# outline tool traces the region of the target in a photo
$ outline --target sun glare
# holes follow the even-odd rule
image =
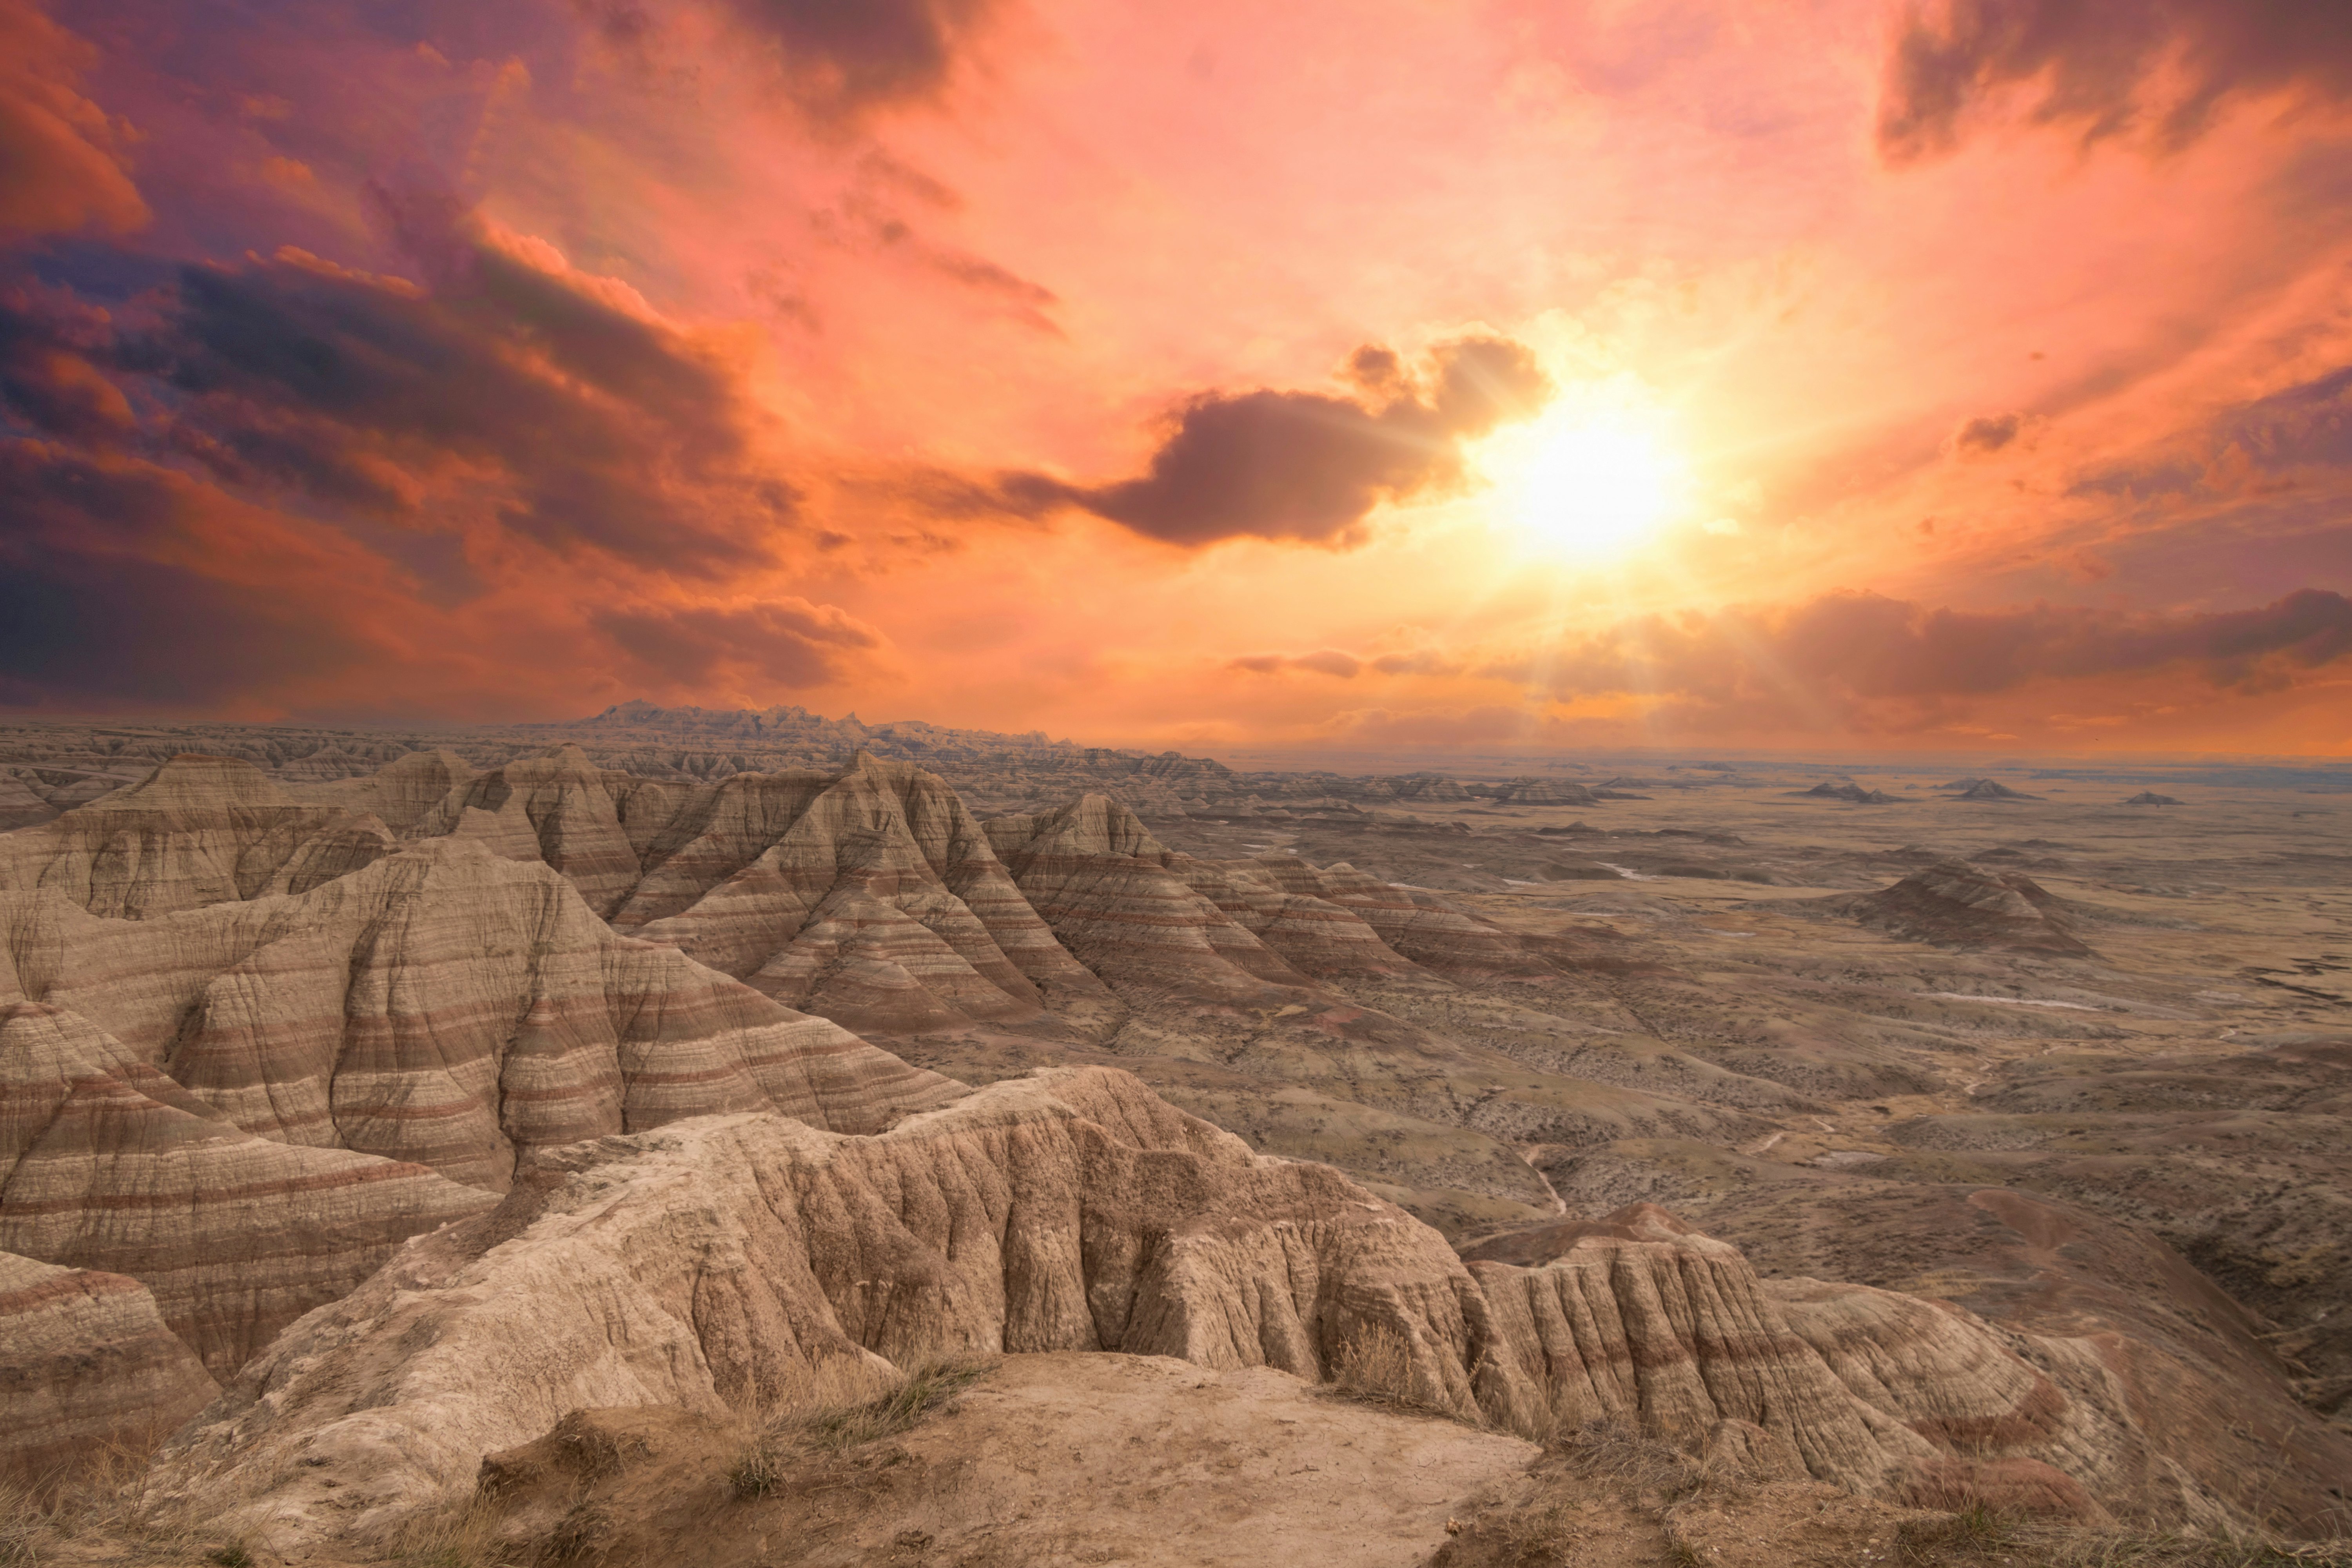
[[[1534,421],[1501,429],[1473,452],[1474,466],[1492,485],[1486,501],[1498,524],[1518,532],[1529,548],[1547,554],[1612,555],[1639,543],[1683,511],[1689,502],[1690,475],[1660,419],[1624,406],[1579,407],[1565,400]]]

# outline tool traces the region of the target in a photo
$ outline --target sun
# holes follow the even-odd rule
[[[1640,543],[1684,511],[1690,502],[1691,475],[1662,417],[1623,404],[1588,404],[1564,399],[1534,421],[1504,427],[1470,452],[1474,468],[1491,487],[1486,502],[1498,523],[1518,533],[1528,547],[1538,552],[1574,556],[1612,555]]]

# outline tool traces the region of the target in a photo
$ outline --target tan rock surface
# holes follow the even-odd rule
[[[418,740],[216,733],[277,778],[299,810],[372,811],[403,841],[461,827],[525,876],[620,879],[616,825],[635,898],[667,875],[674,901],[636,926],[878,1035],[914,1061],[977,1081],[1054,1061],[1115,1061],[1267,1150],[1339,1162],[1462,1238],[1604,1214],[1636,1196],[1669,1197],[1774,1276],[1842,1279],[1963,1307],[2069,1403],[2055,1444],[2093,1434],[2105,1468],[2052,1468],[2035,1439],[1976,1466],[1911,1472],[1923,1495],[2061,1506],[2068,1485],[2187,1519],[2268,1511],[2308,1526],[2351,1465],[2326,1418],[2347,1410],[2346,1097],[2325,1061],[2346,1001],[2341,813],[2326,797],[2210,777],[2162,815],[2117,807],[2127,787],[2055,781],[2032,807],[1943,806],[1892,772],[1879,805],[1792,797],[1816,779],[1694,766],[1636,781],[1563,763],[1597,788],[1588,824],[1507,782],[1421,789],[1412,815],[1344,805],[1392,798],[1399,782],[1221,774],[1190,759],[1117,759],[1116,790],[1147,822],[1104,810],[1078,838],[1111,895],[1165,876],[1206,958],[1153,953],[1149,931],[1104,930],[1101,977],[1064,950],[992,846],[985,858],[914,769],[899,783],[838,761],[861,736],[971,775],[965,739],[929,729],[829,725],[842,749],[787,756],[764,717],[738,715],[677,747],[635,710],[583,740],[582,756],[513,757],[473,736],[360,778]],[[337,1140],[336,1068],[280,1044],[325,1035],[280,1025],[338,1005],[331,970],[287,927],[247,947],[234,900],[127,921],[14,895],[0,917],[19,993],[57,1006],[63,980],[149,1068],[201,1076],[184,1026],[217,1005],[205,1101],[290,1146]],[[1828,1296],[1780,1304],[1786,1325],[1878,1419],[1904,1427],[2011,1420],[2041,1395],[1990,1351],[1892,1299],[1822,1285]],[[68,810],[215,736],[108,730],[70,755],[8,754],[22,794]],[[247,854],[238,826],[196,821],[139,839],[137,888],[219,889],[220,845]],[[401,1033],[389,1076],[351,1075],[380,1126],[404,1104],[475,1114],[424,1063],[439,1021]],[[596,1006],[553,1004],[545,1126],[611,1092],[601,1043],[579,1049],[562,1033]],[[1034,825],[1078,773],[1043,739],[985,791]],[[391,970],[424,954],[433,998],[472,994],[478,983],[416,933],[394,943]],[[662,1046],[719,1071],[710,1105],[729,1105],[721,1026],[697,1021]],[[959,904],[1045,1006],[1024,1001],[962,936]],[[536,917],[520,898],[478,928],[487,951]],[[532,1106],[500,1066],[488,1091],[526,1122]],[[175,952],[116,944],[142,926],[171,926]],[[1875,900],[1871,921],[1831,918],[1824,898]],[[1607,882],[1548,879],[1565,849]],[[427,914],[457,884],[435,880],[415,895]],[[1932,1370],[1906,1395],[1886,1366]],[[590,942],[598,972],[635,963]],[[469,1052],[490,1023],[456,1025]]]
[[[418,1240],[352,1295],[298,1324],[239,1374],[208,1425],[185,1434],[168,1472],[184,1486],[222,1464],[321,1469],[344,1484],[329,1499],[293,1482],[264,1500],[285,1528],[314,1534],[376,1523],[467,1478],[481,1455],[530,1439],[574,1406],[663,1403],[717,1416],[829,1357],[913,1359],[939,1351],[1125,1350],[1225,1367],[1268,1365],[1318,1376],[1335,1345],[1375,1324],[1409,1344],[1412,1377],[1427,1397],[1467,1410],[1485,1328],[1475,1286],[1437,1236],[1324,1168],[1253,1157],[1235,1138],[1168,1107],[1123,1073],[1068,1068],[991,1088],[871,1138],[843,1138],[776,1117],[724,1117],[541,1154],[494,1215]],[[1503,1372],[1496,1397],[1528,1404]]]
[[[1297,1378],[1265,1368],[1215,1370],[1159,1356],[1051,1353],[1008,1356],[943,1412],[905,1435],[838,1457],[801,1457],[774,1497],[740,1503],[730,1497],[725,1472],[736,1451],[722,1431],[674,1422],[665,1411],[592,1411],[499,1462],[499,1474],[526,1473],[530,1480],[500,1491],[500,1539],[529,1546],[561,1538],[613,1562],[661,1561],[691,1539],[697,1562],[719,1568],[782,1562],[814,1568],[924,1560],[988,1565],[1113,1563],[1149,1568],[1260,1568],[1266,1564],[1347,1563],[1351,1568],[1412,1568],[1447,1540],[1446,1523],[1465,1500],[1517,1477],[1537,1449],[1511,1436],[1335,1400]]]

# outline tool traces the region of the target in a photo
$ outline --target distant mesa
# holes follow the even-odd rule
[[[2149,790],[2145,790],[2121,803],[2126,805],[2144,806],[2172,806],[2185,805],[2180,799]]]
[[[1816,904],[1824,910],[1849,915],[1860,923],[1895,937],[1946,946],[2081,957],[2092,952],[2070,929],[2074,921],[2090,910],[2057,897],[2021,872],[1990,869],[1959,858],[1947,858],[1906,877],[1892,886],[1874,893],[1835,896]]]
[[[1895,798],[1880,790],[1867,789],[1856,784],[1833,784],[1826,780],[1808,790],[1791,793],[1805,798],[1834,799],[1858,804],[1888,804]]]
[[[1540,827],[1536,830],[1539,836],[1607,837],[1607,830],[1593,827],[1580,819],[1563,826],[1550,826]]]

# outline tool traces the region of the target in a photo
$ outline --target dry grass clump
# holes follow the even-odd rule
[[[1340,1343],[1332,1360],[1333,1390],[1344,1396],[1370,1404],[1426,1408],[1426,1403],[1415,1397],[1411,1344],[1403,1334],[1384,1325],[1364,1325]]]
[[[1382,1324],[1365,1324],[1341,1342],[1331,1358],[1329,1393],[1342,1398],[1398,1412],[1442,1417],[1479,1430],[1490,1429],[1490,1423],[1477,1410],[1464,1411],[1429,1398],[1416,1377],[1411,1342],[1403,1332]]]
[[[1906,1521],[1896,1531],[1896,1542],[1906,1563],[1935,1564],[1957,1558],[1963,1561],[2001,1554],[2015,1550],[2017,1532],[2016,1522],[1980,1501],[1954,1513]]]
[[[2294,1542],[2265,1535],[2208,1535],[2167,1529],[2094,1527],[2010,1518],[1979,1503],[1947,1516],[1907,1521],[1897,1533],[1906,1563],[1920,1565],[2011,1563],[2034,1568],[2352,1568],[2352,1541]]]
[[[1707,1479],[1699,1460],[1647,1432],[1629,1417],[1613,1415],[1588,1422],[1556,1439],[1553,1446],[1573,1475],[1605,1485],[1631,1499],[1654,1499],[1660,1507],[1695,1494]]]
[[[743,1417],[740,1447],[728,1472],[729,1485],[735,1498],[748,1500],[769,1495],[781,1488],[799,1456],[810,1453],[836,1453],[909,1430],[937,1411],[949,1407],[955,1396],[995,1367],[992,1358],[953,1357],[929,1360],[902,1373],[842,1359],[826,1363],[798,1383],[773,1394]]]
[[[146,1477],[154,1443],[124,1440],[102,1444],[70,1466],[34,1480],[0,1483],[0,1568],[31,1568],[70,1542],[101,1542],[235,1568],[252,1561],[248,1544],[238,1532],[221,1529],[214,1521],[243,1497],[219,1499],[216,1506],[165,1506],[151,1494]]]
[[[46,1525],[30,1488],[15,1481],[0,1481],[0,1568],[28,1568],[37,1562],[37,1548],[46,1531]]]
[[[407,1568],[489,1568],[500,1560],[496,1538],[499,1512],[495,1500],[478,1488],[453,1489],[436,1506],[410,1517],[387,1545],[394,1558]]]

